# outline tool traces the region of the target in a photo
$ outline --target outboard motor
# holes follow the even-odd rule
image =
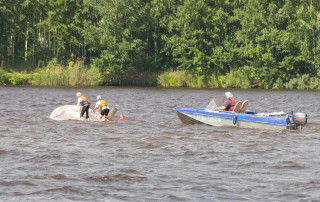
[[[307,114],[305,113],[298,112],[296,113],[292,113],[292,115],[291,119],[289,118],[288,124],[288,128],[290,129],[294,129],[294,130],[298,129],[302,129],[303,127],[307,122]]]

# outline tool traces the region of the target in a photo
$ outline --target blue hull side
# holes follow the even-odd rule
[[[215,112],[211,112],[207,111],[203,108],[184,108],[180,109],[178,108],[173,110],[188,116],[189,115],[192,117],[198,117],[194,115],[198,115],[202,117],[204,116],[209,118],[216,119],[230,120],[234,122],[247,122],[271,125],[277,126],[281,126],[286,127],[288,123],[288,117],[286,116],[263,116],[252,114],[235,113],[229,112],[223,112],[219,111]],[[201,122],[201,119],[197,121]]]

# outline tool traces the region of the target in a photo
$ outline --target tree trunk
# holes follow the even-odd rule
[[[46,31],[44,31],[43,44],[43,49],[46,49]]]
[[[3,54],[1,55],[2,57],[1,66],[3,69],[5,62],[5,58]]]
[[[36,49],[37,47],[37,52],[41,51],[40,50],[41,45],[40,38],[40,29],[37,29],[38,36],[37,39],[37,45]]]
[[[59,51],[58,48],[60,44],[59,45],[60,41],[58,39],[57,44],[57,48],[55,56],[58,60],[59,55]],[[59,38],[59,33],[58,36]]]
[[[314,46],[313,50],[315,50],[313,52],[314,58],[313,58],[315,63],[316,63],[317,57],[317,36],[316,32],[317,34],[316,27],[317,26],[313,25],[313,38]]]
[[[148,57],[149,47],[148,49],[149,45],[149,31],[147,31],[146,42],[147,46],[145,50],[145,54],[147,58]]]
[[[34,64],[35,56],[35,43],[36,33],[34,29],[34,31],[33,34],[34,32],[33,37],[33,46],[32,44],[33,48],[33,51],[32,60]],[[35,26],[35,13],[33,16],[33,30]]]
[[[49,39],[49,45],[48,43],[49,47],[49,50],[51,50],[51,30],[49,26],[49,37],[48,35]]]
[[[154,42],[154,49],[155,55],[158,55],[158,46],[157,39],[155,39]],[[157,32],[157,27],[155,24],[155,29],[154,30],[156,34]]]
[[[56,37],[54,37],[53,47],[54,45],[53,55],[56,56],[55,54],[55,50],[56,46],[55,47],[56,41]]]
[[[15,52],[15,30],[14,32],[13,38],[12,49],[12,62],[13,66],[14,64],[15,60],[14,62]]]
[[[86,46],[84,44],[84,57],[86,60]]]
[[[83,41],[83,47],[84,53],[83,58],[85,64],[87,62],[86,53],[86,47],[84,39]]]
[[[12,55],[12,50],[13,36],[11,35],[9,39],[8,54],[7,61],[8,59],[7,63],[9,66],[10,62],[10,59]]]
[[[27,61],[28,57],[27,59],[28,53],[28,29],[26,32],[25,46],[25,62],[27,62]]]
[[[37,46],[37,51],[39,51],[41,47],[41,33],[40,29],[38,29],[38,33]],[[40,13],[40,17],[39,22],[41,23],[42,22],[41,17],[41,11]]]
[[[81,45],[81,56],[84,57],[84,45]]]

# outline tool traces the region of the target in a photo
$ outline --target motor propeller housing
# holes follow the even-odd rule
[[[298,125],[303,125],[307,123],[307,114],[305,113],[298,112],[293,114],[293,119],[294,123],[296,123]]]
[[[287,128],[290,129],[296,130],[298,129],[302,129],[307,122],[307,115],[308,114],[299,112],[293,113],[292,111],[291,115],[288,115],[287,124]]]

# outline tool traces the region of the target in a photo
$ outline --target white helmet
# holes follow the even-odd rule
[[[101,96],[97,96],[97,100],[101,99]]]
[[[233,97],[233,94],[230,92],[225,92],[226,97],[228,98]]]

